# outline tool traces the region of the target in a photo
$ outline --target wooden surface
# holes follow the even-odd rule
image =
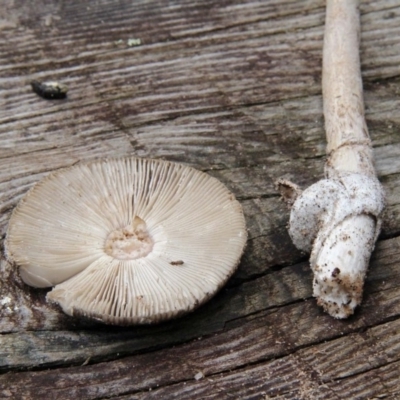
[[[362,61],[367,119],[374,148],[378,174],[388,195],[383,230],[372,259],[363,304],[351,319],[339,322],[324,314],[312,298],[311,276],[306,257],[293,247],[286,231],[288,213],[274,188],[273,181],[283,176],[305,187],[323,176],[325,152],[321,94],[321,70],[324,0],[251,0],[99,1],[0,0],[0,229],[3,239],[12,209],[27,190],[49,172],[84,160],[130,155],[179,161],[208,172],[226,184],[243,204],[249,231],[249,242],[237,273],[217,296],[193,314],[161,325],[142,327],[109,327],[67,317],[56,307],[45,304],[46,291],[29,288],[22,283],[15,268],[0,259],[0,399],[354,399],[400,399],[400,49],[400,0],[362,1]],[[58,80],[70,86],[67,100],[45,101],[30,91],[30,80]],[[128,39],[140,39],[141,44],[129,46]]]

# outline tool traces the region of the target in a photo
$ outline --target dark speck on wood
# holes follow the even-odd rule
[[[49,100],[54,99],[62,99],[66,98],[67,93],[68,89],[67,86],[58,82],[45,82],[43,83],[35,80],[31,82],[32,90],[41,97]]]

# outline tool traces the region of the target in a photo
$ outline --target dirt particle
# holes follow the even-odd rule
[[[341,270],[337,267],[333,269],[332,273],[332,277],[335,278],[339,275],[341,271],[339,271]]]
[[[176,260],[178,261],[172,261],[171,260],[170,265],[175,265],[175,266],[179,265],[183,265],[184,263],[184,261],[180,260]]]

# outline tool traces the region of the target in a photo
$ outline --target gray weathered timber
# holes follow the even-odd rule
[[[400,271],[400,0],[361,1],[361,54],[367,121],[373,143],[377,170],[388,197],[382,234],[372,258],[363,301],[356,315],[345,321],[334,320],[319,309],[312,298],[311,277],[306,256],[295,249],[287,233],[288,212],[274,188],[273,181],[281,176],[306,186],[322,178],[325,153],[321,91],[321,72],[324,0],[133,1],[3,1],[0,5],[0,232],[3,241],[11,211],[27,190],[49,172],[86,160],[133,155],[178,161],[205,171],[225,183],[242,203],[249,229],[249,241],[240,266],[228,285],[204,306],[184,318],[153,326],[131,327],[111,327],[71,318],[45,302],[46,291],[26,287],[2,253],[0,263],[0,399],[232,399],[367,399],[400,397]],[[32,80],[57,80],[69,86],[66,100],[48,101],[35,96],[28,83]],[[128,45],[129,39],[140,39],[140,45]]]

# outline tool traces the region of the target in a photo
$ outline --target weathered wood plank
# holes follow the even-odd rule
[[[282,176],[306,186],[323,176],[325,149],[320,86],[324,1],[299,0],[156,1],[48,2],[4,2],[0,8],[0,88],[0,235],[4,236],[11,211],[23,194],[46,173],[88,159],[129,155],[160,158],[187,163],[210,173],[226,184],[242,202],[249,228],[249,243],[237,273],[222,292],[191,316],[157,326],[134,328],[107,327],[67,317],[56,308],[45,304],[45,291],[30,289],[21,282],[15,269],[2,258],[0,262],[0,370],[0,397],[16,399],[98,399],[108,397],[128,399],[159,398],[240,398],[325,399],[399,397],[398,358],[399,277],[400,187],[399,93],[400,81],[400,6],[398,0],[362,1],[362,60],[367,118],[374,146],[378,173],[387,193],[387,206],[381,240],[373,257],[363,305],[354,317],[347,321],[335,321],[322,313],[311,298],[311,277],[304,255],[293,248],[286,230],[288,212],[279,200],[272,182]],[[31,79],[59,79],[70,87],[67,101],[49,102],[35,96],[28,85]],[[141,39],[141,46],[128,46],[128,39]],[[199,371],[206,377],[195,381],[194,377]]]
[[[216,395],[226,385],[232,394],[237,393],[236,398],[247,398],[255,389],[271,396],[294,391],[296,396],[308,387],[309,398],[317,398],[322,385],[330,385],[337,388],[337,383],[349,378],[353,381],[356,375],[399,361],[399,346],[400,324],[398,320],[382,324],[366,330],[368,324],[372,325],[389,317],[373,311],[384,304],[377,304],[377,299],[367,299],[360,318],[354,319],[350,324],[332,320],[325,315],[321,315],[310,302],[294,304],[228,324],[224,333],[206,338],[199,338],[192,343],[174,348],[91,366],[64,369],[62,376],[56,371],[33,372],[4,375],[0,381],[0,390],[12,397],[18,394],[33,398],[44,395],[50,391],[49,399],[67,398],[68,394],[81,399],[92,399],[154,389],[151,395],[138,395],[138,398],[201,398],[206,395]],[[387,290],[385,299],[398,309],[398,298],[392,299],[393,291]],[[205,381],[195,382],[194,377],[199,371],[206,377]],[[359,383],[360,387],[353,387],[352,391],[367,392]],[[373,387],[369,395],[376,394],[377,387]],[[301,349],[313,343],[318,343],[312,347]],[[158,385],[167,387],[157,391]],[[231,374],[230,370],[240,370]],[[318,344],[321,340],[326,342]]]
[[[396,238],[383,242],[378,250],[372,265],[366,288],[366,295],[362,308],[353,322],[333,320],[316,309],[314,302],[297,302],[311,297],[310,271],[305,264],[285,268],[281,271],[270,274],[225,291],[195,314],[156,327],[132,328],[105,328],[93,325],[92,330],[34,331],[11,333],[0,337],[0,368],[21,368],[83,363],[88,357],[95,361],[105,358],[111,358],[171,344],[222,331],[236,325],[246,325],[246,316],[267,312],[267,317],[253,317],[258,320],[263,319],[262,324],[269,334],[259,336],[260,343],[271,352],[270,357],[280,356],[280,344],[277,349],[275,341],[280,338],[286,343],[284,347],[286,351],[293,346],[297,347],[331,338],[341,333],[353,332],[356,328],[371,326],[396,316],[400,312],[398,303],[400,279],[396,267],[400,258],[400,240]],[[243,338],[240,343],[254,340],[245,329],[242,333],[236,333],[232,336]],[[238,349],[233,349],[238,364]],[[261,357],[262,351],[258,350],[254,356]],[[280,307],[295,302],[295,306]],[[290,326],[296,326],[295,332]]]

